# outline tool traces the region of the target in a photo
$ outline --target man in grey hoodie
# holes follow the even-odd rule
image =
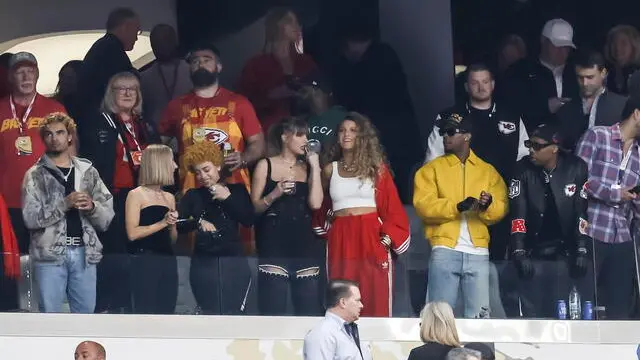
[[[76,129],[73,119],[62,113],[53,113],[45,117],[40,129],[40,135],[46,147],[46,153],[25,174],[22,187],[22,204],[24,221],[31,234],[30,253],[40,294],[40,311],[45,312],[61,312],[66,292],[71,312],[76,313],[93,313],[95,307],[96,289],[96,265],[102,258],[102,246],[95,231],[106,231],[114,215],[112,196],[101,179],[98,172],[88,160],[71,156]]]

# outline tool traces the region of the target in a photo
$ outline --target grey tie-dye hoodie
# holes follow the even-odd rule
[[[64,186],[45,168],[51,169],[62,177],[62,173],[45,153],[27,172],[23,180],[22,191],[22,209],[24,221],[31,234],[30,255],[34,261],[63,263],[66,250],[66,215],[65,192]],[[75,190],[88,193],[93,200],[95,206],[92,211],[80,211],[86,255],[86,263],[91,264],[96,264],[102,259],[102,246],[95,231],[106,231],[114,216],[113,203],[113,197],[102,181],[97,170],[93,167],[90,161],[82,158],[73,157],[72,161],[75,173]]]

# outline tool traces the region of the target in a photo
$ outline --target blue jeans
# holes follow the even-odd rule
[[[464,318],[477,318],[485,307],[489,312],[489,257],[482,255],[472,255],[445,248],[437,248],[432,250],[428,273],[428,279],[427,302],[442,301],[447,302],[452,308],[456,308],[456,304],[461,288],[464,302]]]
[[[35,262],[34,269],[40,295],[39,309],[42,313],[61,312],[65,294],[68,299],[71,313],[94,313],[96,298],[96,264],[86,264],[84,247],[67,247],[62,264],[46,262]]]

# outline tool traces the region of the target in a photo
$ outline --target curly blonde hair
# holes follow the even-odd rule
[[[62,123],[65,127],[68,133],[71,134],[73,139],[75,140],[77,126],[75,122],[71,117],[64,113],[60,112],[54,112],[44,117],[43,121],[40,125],[39,132],[41,139],[44,139],[45,135],[46,126],[55,123]]]
[[[223,153],[219,146],[212,142],[208,141],[202,141],[204,142],[197,143],[187,148],[183,157],[183,164],[184,168],[194,173],[194,166],[210,161],[215,166],[221,166],[223,162]]]
[[[352,121],[356,124],[358,131],[354,146],[353,163],[355,167],[355,175],[361,179],[369,179],[375,182],[380,174],[383,168],[388,167],[387,157],[381,144],[375,127],[367,117],[357,112],[349,112],[339,124],[335,132],[340,133],[340,129],[344,122],[348,121]],[[323,159],[325,164],[343,159],[343,152],[338,141],[325,152]]]

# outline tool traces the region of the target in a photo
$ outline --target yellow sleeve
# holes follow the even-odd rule
[[[436,178],[435,170],[429,163],[420,169],[416,174],[414,180],[414,187],[413,204],[416,211],[425,224],[436,225],[442,224],[456,219],[459,215],[455,203],[447,198],[438,198],[438,186]]]
[[[502,178],[495,169],[491,168],[490,171],[491,183],[490,188],[485,191],[489,192],[492,196],[492,202],[487,210],[478,214],[479,217],[482,222],[487,225],[491,225],[495,224],[504,218],[508,211],[508,202],[506,184]]]

